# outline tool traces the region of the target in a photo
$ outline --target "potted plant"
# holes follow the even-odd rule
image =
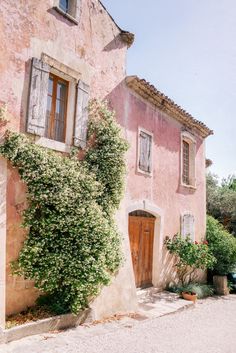
[[[197,299],[197,294],[195,292],[189,291],[184,291],[180,294],[182,294],[183,299],[191,301],[195,303],[196,303]]]

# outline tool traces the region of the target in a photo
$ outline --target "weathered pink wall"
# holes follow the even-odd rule
[[[196,190],[185,187],[180,185],[181,151],[181,132],[183,127],[179,122],[160,111],[151,104],[139,96],[126,86],[125,81],[108,96],[111,105],[117,113],[117,119],[123,128],[125,136],[130,144],[130,148],[127,154],[127,158],[128,172],[124,206],[128,209],[130,205],[147,199],[150,204],[154,205],[162,211],[162,217],[161,232],[162,238],[158,245],[161,255],[160,261],[157,265],[159,274],[157,284],[162,287],[171,280],[173,269],[170,263],[170,259],[166,253],[163,244],[164,238],[167,236],[171,237],[180,231],[180,224],[181,214],[185,212],[189,212],[195,216],[195,239],[199,241],[204,238],[205,234],[206,209],[205,190],[205,152],[204,141],[200,136],[195,133],[194,137],[196,141]],[[138,129],[141,127],[153,134],[153,149],[152,151],[153,159],[152,176],[147,176],[137,171],[138,139]]]
[[[32,57],[41,58],[42,53],[49,55],[61,63],[80,73],[85,81],[90,84],[91,97],[103,98],[110,92],[124,79],[127,44],[122,41],[119,35],[120,31],[111,19],[98,0],[82,0],[78,27],[51,8],[56,4],[54,0],[41,1],[35,0],[23,0],[19,1],[9,0],[0,0],[0,80],[1,84],[0,97],[0,105],[7,103],[10,120],[7,128],[17,131],[25,131],[25,127],[30,76],[31,62]],[[11,277],[10,262],[16,259],[25,237],[26,233],[20,226],[22,221],[21,210],[25,203],[25,187],[21,182],[16,171],[9,164],[8,168],[7,203],[7,255],[6,306],[7,314],[18,312],[33,303],[37,295],[36,291],[32,288],[32,283],[27,282],[16,276]],[[0,128],[0,134],[6,128]]]

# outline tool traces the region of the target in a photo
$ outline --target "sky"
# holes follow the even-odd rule
[[[135,34],[135,41],[132,47],[128,50],[127,65],[127,75],[135,75],[144,78],[199,120],[203,121],[207,126],[214,130],[214,135],[207,138],[206,143],[206,157],[213,161],[210,171],[216,174],[221,178],[226,177],[230,174],[236,173],[236,0],[118,0],[103,0],[102,2],[121,28]]]

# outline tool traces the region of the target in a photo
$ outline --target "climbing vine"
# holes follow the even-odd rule
[[[0,148],[0,153],[11,162],[13,166],[17,168],[22,179],[27,185],[29,206],[23,214],[23,226],[28,229],[28,235],[21,251],[14,270],[28,279],[34,279],[36,287],[48,295],[66,311],[70,310],[75,313],[87,306],[90,299],[97,295],[102,286],[108,284],[112,275],[117,271],[122,260],[120,236],[114,220],[114,213],[120,202],[123,190],[125,167],[124,155],[128,147],[126,142],[121,136],[121,131],[115,120],[114,113],[109,110],[106,104],[95,101],[90,103],[88,132],[89,142],[83,160],[77,159],[77,153],[73,153],[69,158],[39,146],[35,144],[24,135],[11,132],[7,133],[4,144]]]

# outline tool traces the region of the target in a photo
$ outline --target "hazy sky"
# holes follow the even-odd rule
[[[127,67],[127,75],[135,74],[149,81],[198,119],[202,121],[213,130],[215,134],[207,139],[206,148],[207,157],[213,160],[214,164],[210,170],[222,177],[236,172],[236,36],[236,0],[118,0],[102,0],[104,4],[121,28],[135,33],[135,44],[128,50]]]

